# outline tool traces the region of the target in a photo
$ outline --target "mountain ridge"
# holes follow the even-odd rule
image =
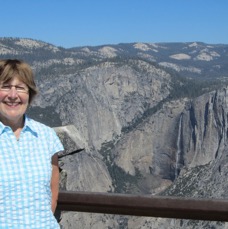
[[[133,43],[112,45],[92,46],[87,46],[71,48],[66,49],[62,47],[58,47],[47,43],[31,39],[9,38],[0,38],[0,55],[4,57],[15,55],[16,56],[21,55],[20,50],[24,48],[24,59],[32,60],[27,58],[32,55],[34,59],[44,58],[44,60],[51,57],[55,57],[56,61],[61,55],[61,59],[66,58],[64,62],[65,66],[74,63],[75,56],[79,62],[85,63],[85,59],[90,60],[103,60],[107,58],[120,57],[136,57],[156,63],[169,69],[172,69],[187,75],[189,77],[205,77],[206,79],[216,75],[218,77],[227,77],[227,69],[224,65],[228,58],[227,49],[228,51],[228,45],[224,44],[216,44],[212,45],[201,42],[188,42],[182,43],[178,42],[174,43]],[[36,56],[32,54],[36,49]],[[42,47],[43,51],[39,52]],[[206,70],[210,67],[210,71]],[[19,50],[16,53],[15,50]]]

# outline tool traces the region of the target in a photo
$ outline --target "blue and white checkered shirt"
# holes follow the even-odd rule
[[[59,139],[53,129],[31,119],[25,116],[25,124],[23,130],[21,131],[19,140],[17,140],[11,128],[4,125],[0,122],[0,229],[6,228],[19,229],[57,229],[59,226],[51,210],[51,194],[50,183],[52,171],[51,159],[54,154],[64,149]]]

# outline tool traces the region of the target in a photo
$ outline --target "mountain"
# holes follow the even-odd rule
[[[31,117],[53,127],[60,137],[66,149],[65,153],[59,156],[59,162],[61,170],[61,189],[68,190],[148,194],[155,195],[167,195],[227,198],[226,177],[226,144],[228,132],[227,116],[228,112],[227,105],[228,45],[223,44],[214,45],[197,42],[185,43],[159,43],[155,44],[141,43],[110,45],[94,47],[79,47],[67,49],[36,40],[13,38],[0,38],[0,58],[16,58],[23,59],[32,65],[40,92],[28,112]],[[99,228],[167,228],[171,225],[175,228],[226,228],[225,223],[134,217],[69,212],[62,214],[61,225],[65,228]]]

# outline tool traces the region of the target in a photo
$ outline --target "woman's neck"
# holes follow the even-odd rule
[[[24,125],[24,117],[19,118],[21,119],[15,120],[11,120],[1,119],[2,123],[5,125],[10,127],[14,133],[17,139],[19,138],[20,134],[21,131]]]

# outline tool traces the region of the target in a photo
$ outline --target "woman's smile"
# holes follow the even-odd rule
[[[4,102],[5,104],[11,107],[15,107],[21,104],[21,102]]]

